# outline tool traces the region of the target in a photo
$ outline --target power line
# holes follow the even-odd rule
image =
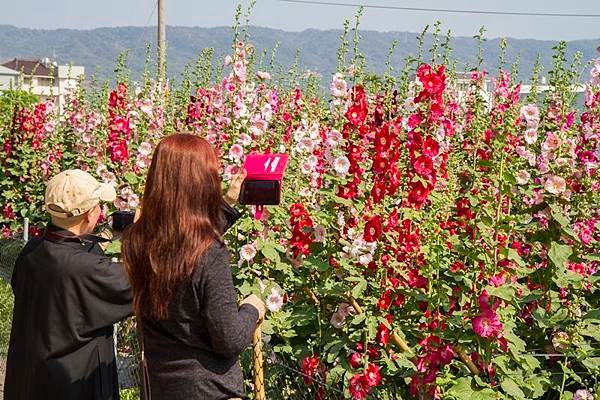
[[[312,0],[278,0],[281,2],[320,5],[351,7],[360,7],[377,9],[398,10],[424,12],[456,13],[465,14],[476,14],[497,15],[520,16],[553,17],[566,17],[589,18],[600,18],[600,14],[580,14],[558,13],[519,12],[501,11],[470,10],[454,9],[423,8],[415,7],[386,6],[382,5],[372,5],[353,3],[342,3]]]

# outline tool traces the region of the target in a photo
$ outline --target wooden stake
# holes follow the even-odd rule
[[[463,362],[468,368],[472,374],[477,375],[481,374],[480,373],[479,369],[477,367],[466,353],[464,347],[461,345],[457,345],[453,348],[458,354],[460,358]]]
[[[254,388],[254,398],[257,400],[266,400],[264,376],[263,362],[262,345],[262,340],[261,325],[262,321],[259,321],[253,335],[253,366]]]

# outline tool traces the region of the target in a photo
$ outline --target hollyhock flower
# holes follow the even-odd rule
[[[551,194],[558,195],[565,191],[566,187],[565,179],[559,176],[554,175],[547,177],[544,183],[544,189]]]
[[[529,104],[522,107],[520,111],[520,116],[526,120],[528,126],[537,126],[539,122],[539,107],[535,104]]]
[[[586,389],[580,389],[575,392],[573,396],[573,400],[594,400],[594,395],[591,393]],[[600,76],[600,71],[598,72],[599,76]]]
[[[240,160],[243,156],[244,155],[244,151],[243,147],[239,144],[235,143],[237,144],[232,145],[229,151],[229,158],[234,161],[236,160]]]
[[[138,148],[138,153],[143,156],[147,156],[151,154],[152,150],[152,146],[150,143],[146,142],[141,142]]]
[[[472,327],[474,332],[478,335],[484,338],[497,337],[500,333],[503,327],[494,311],[488,309],[483,311],[483,312],[472,320]]]
[[[257,252],[255,247],[251,244],[247,244],[243,246],[242,246],[240,250],[240,256],[243,260],[250,261],[256,256]]]
[[[138,207],[139,205],[139,197],[134,193],[133,193],[128,196],[127,201],[129,208],[134,209]]]
[[[429,194],[431,190],[427,187],[420,181],[409,182],[409,188],[408,201],[414,205],[417,206],[423,205],[421,204],[426,201]]]
[[[373,387],[378,386],[381,381],[381,376],[380,367],[375,364],[370,363],[372,364],[368,364],[365,370],[364,374],[366,382],[369,387]]]
[[[347,93],[347,84],[342,74],[340,73],[336,73],[333,77],[330,89],[332,96],[337,97],[342,97],[346,95]]]
[[[111,144],[109,148],[110,154],[110,158],[113,162],[117,163],[126,164],[128,157],[128,153],[127,142],[124,140],[120,140]]]
[[[529,144],[533,144],[536,142],[538,138],[538,134],[537,130],[538,129],[530,128],[525,131],[523,137],[524,135],[525,142]]]
[[[425,155],[420,155],[417,159],[413,161],[413,167],[418,174],[426,177],[431,175],[433,171],[433,161],[429,156]]]
[[[319,358],[315,355],[311,356],[308,356],[303,359],[301,366],[301,372],[303,376],[304,381],[306,385],[311,385],[317,373],[317,370],[320,364]]]
[[[427,156],[432,158],[437,156],[439,153],[439,146],[438,142],[431,137],[428,136],[424,141],[422,146],[422,150],[423,154]]]
[[[367,398],[368,393],[369,389],[369,385],[365,376],[366,375],[360,374],[362,375],[356,375],[351,378],[350,379],[348,388],[353,400],[362,400]]]
[[[364,231],[364,240],[368,242],[374,242],[378,240],[382,233],[382,229],[381,218],[379,215],[375,215],[369,220],[365,226]]]
[[[516,179],[517,183],[521,185],[524,185],[528,183],[530,178],[530,175],[528,171],[524,170],[520,170],[517,174]]]
[[[563,331],[558,331],[553,334],[551,339],[552,345],[555,350],[559,352],[564,352],[569,348],[571,339],[568,333]]]
[[[276,289],[272,288],[270,293],[267,297],[265,304],[267,308],[269,311],[274,312],[280,311],[283,305],[283,297],[280,292]]]
[[[258,71],[257,73],[257,77],[262,80],[270,80],[271,78],[271,77],[270,73],[261,71]]]
[[[363,107],[359,105],[352,105],[347,111],[345,115],[348,120],[352,125],[357,126],[363,123],[366,118],[366,109]]]
[[[16,218],[16,214],[14,212],[11,204],[6,204],[3,208],[2,213],[3,217],[10,220]]]
[[[551,152],[559,148],[562,144],[562,139],[556,134],[552,132],[548,132],[545,140],[542,144],[541,148],[543,152]]]
[[[362,354],[358,352],[352,352],[352,353],[349,358],[348,361],[352,368],[357,369],[362,365]]]
[[[327,232],[325,226],[321,225],[316,226],[314,232],[315,241],[321,243],[325,241],[326,236]]]
[[[330,322],[333,327],[337,329],[339,329],[344,325],[346,316],[338,312],[335,312],[332,316]]]

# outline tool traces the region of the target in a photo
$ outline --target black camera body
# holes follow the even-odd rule
[[[118,231],[122,231],[134,222],[135,213],[131,211],[117,211],[112,214],[112,226],[113,230]]]
[[[246,179],[242,184],[240,192],[239,202],[243,205],[276,205],[280,204],[281,198],[281,181],[277,180],[258,180]]]

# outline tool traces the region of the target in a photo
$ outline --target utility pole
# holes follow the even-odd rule
[[[166,32],[164,10],[164,0],[158,0],[158,30],[157,53],[158,81],[164,82],[166,75]]]

